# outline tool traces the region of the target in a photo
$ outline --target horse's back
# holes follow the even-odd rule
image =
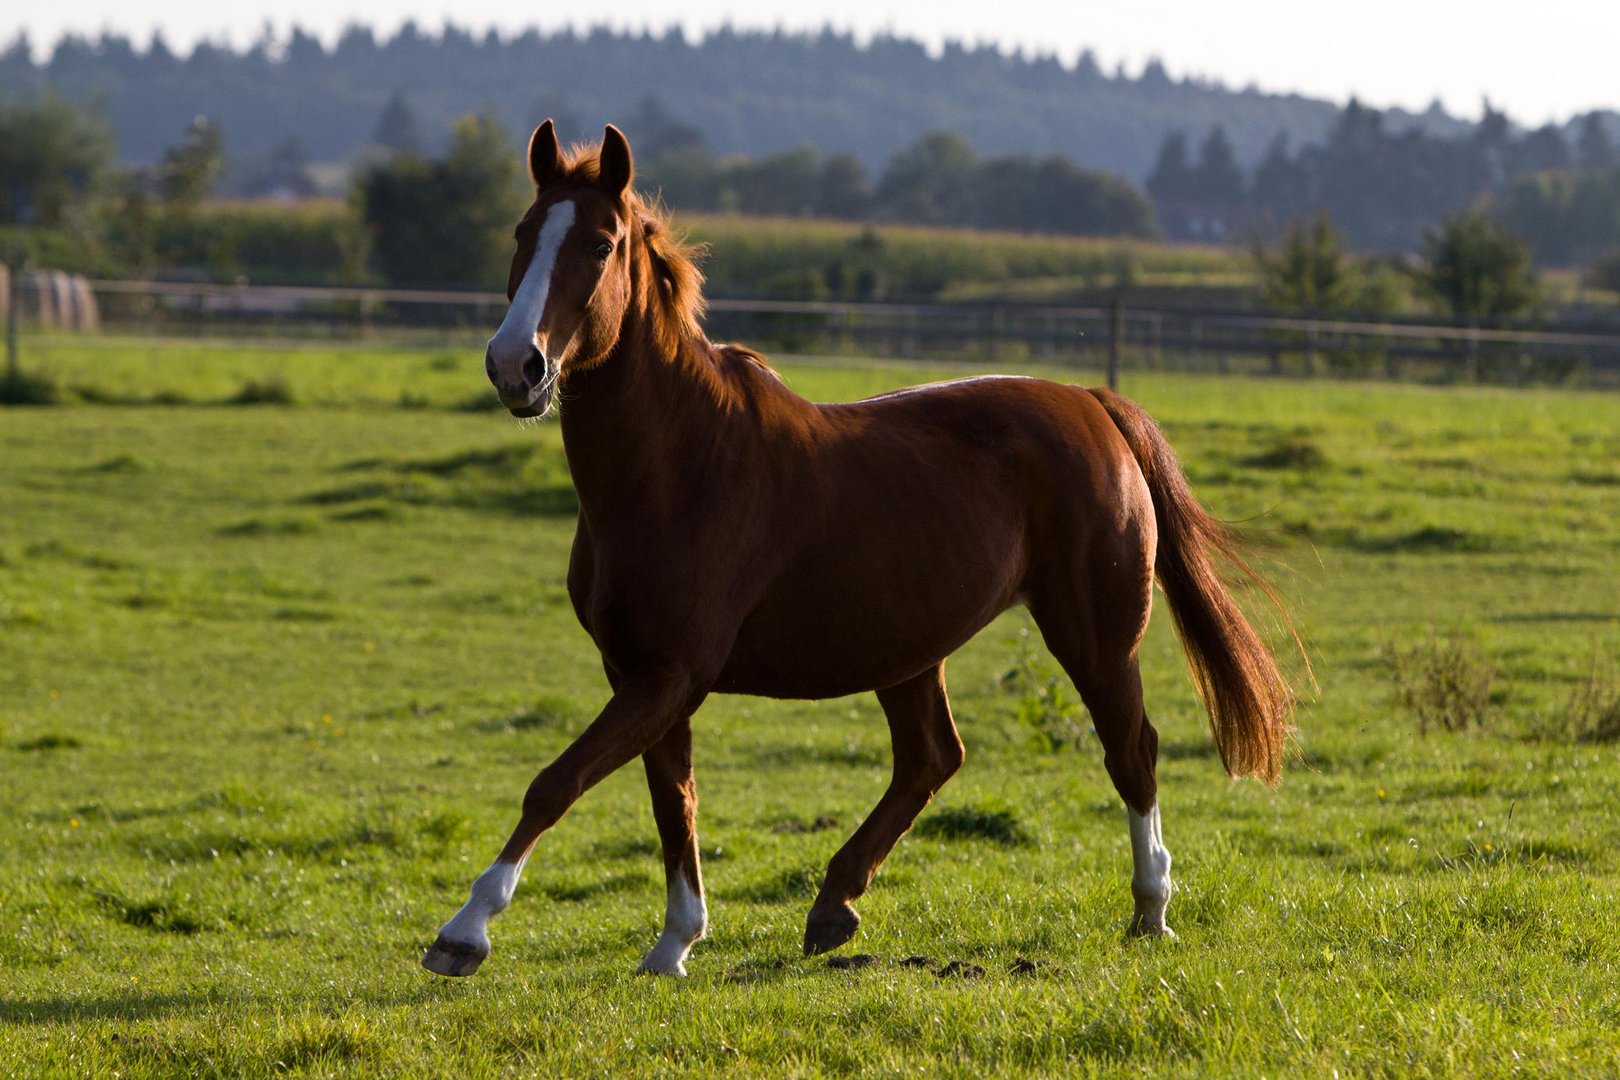
[[[919,387],[843,405],[819,406],[799,486],[781,499],[784,525],[776,539],[787,553],[742,627],[721,689],[781,696],[823,697],[890,685],[939,661],[1026,594],[1036,564],[1050,551],[1068,563],[1083,559],[1093,536],[1120,533],[1123,465],[1136,470],[1129,449],[1094,397],[1081,388],[1033,379],[992,377]]]

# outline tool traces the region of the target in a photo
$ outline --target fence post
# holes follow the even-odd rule
[[[18,330],[18,309],[20,301],[19,284],[19,272],[23,259],[18,257],[13,259],[13,265],[8,268],[6,287],[6,337],[7,371],[8,380],[15,384],[19,379]],[[20,257],[21,251],[20,243],[17,248]]]
[[[1111,299],[1108,364],[1107,371],[1107,385],[1110,390],[1118,390],[1118,375],[1124,331],[1122,301],[1117,293]]]
[[[1470,383],[1477,383],[1479,374],[1479,343],[1477,322],[1471,322],[1468,329],[1468,334],[1466,342],[1466,380]]]

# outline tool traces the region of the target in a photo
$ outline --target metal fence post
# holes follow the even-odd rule
[[[1107,377],[1107,385],[1110,390],[1118,390],[1118,378],[1124,330],[1123,309],[1121,298],[1116,294],[1112,299],[1110,307],[1110,326]]]

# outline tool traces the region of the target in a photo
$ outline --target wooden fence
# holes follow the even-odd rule
[[[1563,380],[1581,372],[1596,382],[1620,382],[1620,322],[1551,328],[1481,327],[1431,322],[1284,317],[1250,311],[1132,305],[1128,294],[1079,305],[841,303],[713,299],[705,325],[714,339],[744,341],[781,352],[995,361],[1036,360],[1117,370],[1121,364],[1142,368],[1359,374],[1392,377],[1438,371],[1459,379]],[[362,336],[392,332],[454,333],[459,340],[490,334],[505,313],[506,297],[496,292],[93,281],[104,322],[113,327],[171,333],[239,333]]]

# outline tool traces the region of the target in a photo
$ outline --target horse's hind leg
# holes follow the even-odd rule
[[[893,752],[893,770],[890,784],[872,813],[830,861],[826,878],[808,916],[803,948],[808,955],[828,951],[850,940],[860,923],[851,902],[864,893],[879,865],[937,791],[960,767],[965,756],[949,707],[942,664],[903,683],[876,692],[889,722]]]
[[[697,802],[691,752],[691,730],[689,718],[680,720],[643,757],[655,818],[661,841],[666,875],[666,910],[663,930],[655,946],[642,960],[639,972],[685,976],[684,961],[694,943],[704,936],[708,925],[695,825]]]
[[[1128,929],[1132,935],[1173,935],[1164,920],[1171,891],[1171,858],[1162,841],[1156,787],[1157,734],[1145,712],[1136,648],[1147,623],[1152,587],[1144,569],[1139,579],[1122,570],[1131,560],[1110,561],[1108,578],[1082,593],[1067,582],[1034,595],[1029,606],[1048,647],[1075,684],[1090,713],[1105,753],[1105,768],[1126,805],[1132,850],[1134,914]]]

